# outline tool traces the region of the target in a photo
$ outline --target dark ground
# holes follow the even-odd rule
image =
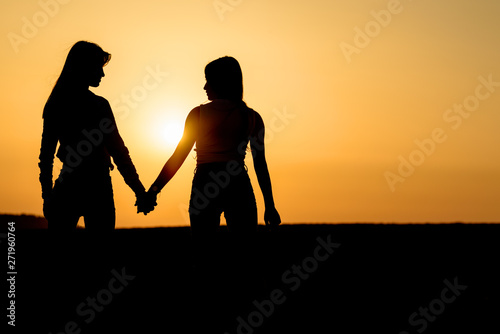
[[[262,228],[258,235],[260,270],[238,275],[234,269],[235,254],[228,243],[228,234],[222,228],[218,242],[221,261],[212,265],[212,270],[193,268],[189,228],[179,228],[116,230],[112,253],[106,261],[95,256],[104,253],[98,241],[88,241],[84,231],[79,230],[66,246],[56,246],[59,255],[50,254],[51,243],[46,230],[17,230],[16,235],[16,262],[18,274],[16,284],[16,328],[19,333],[243,333],[406,333],[500,333],[500,277],[498,273],[500,249],[500,225],[488,224],[377,225],[365,224],[346,225],[284,225],[276,232],[271,233]],[[330,255],[321,245],[317,237],[340,245],[332,246]],[[300,272],[293,265],[306,266]]]

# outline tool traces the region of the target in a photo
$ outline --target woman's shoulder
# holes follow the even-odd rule
[[[259,113],[253,109],[251,108],[249,108],[250,114],[254,129],[260,129],[264,127],[264,123],[263,119]]]
[[[254,109],[250,107],[246,106],[247,109],[251,117],[253,118],[262,120],[262,118],[260,114]]]
[[[94,93],[90,91],[89,90],[88,96],[87,94],[89,100],[88,100],[91,104],[93,106],[98,110],[100,110],[107,113],[112,113],[112,109],[110,104],[107,99]]]
[[[240,102],[226,99],[215,99],[213,100],[208,102],[200,105],[203,109],[212,110],[232,110],[240,106]]]
[[[88,98],[98,103],[105,104],[109,105],[109,103],[107,99],[101,96],[96,94],[93,92],[89,90],[88,93]]]
[[[201,105],[196,106],[190,111],[189,115],[200,115],[201,111],[203,110],[204,115],[208,112],[214,111],[221,109],[221,104],[216,101],[208,101],[210,102],[199,104]]]
[[[195,106],[188,114],[186,120],[186,122],[188,122],[192,124],[198,120],[200,116],[200,106]]]
[[[189,112],[188,116],[193,115],[199,115],[201,109],[201,105],[195,107]]]

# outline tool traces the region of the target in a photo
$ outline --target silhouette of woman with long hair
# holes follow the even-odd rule
[[[266,161],[264,145],[264,124],[261,116],[243,102],[243,88],[242,73],[238,60],[226,56],[210,62],[205,68],[206,83],[204,88],[210,102],[196,107],[187,116],[183,135],[175,150],[148,191],[148,198],[143,205],[145,210],[156,204],[157,195],[176,173],[195,144],[197,165],[192,183],[189,211],[192,241],[194,246],[194,270],[192,295],[194,299],[191,305],[193,314],[193,332],[204,332],[219,319],[234,312],[237,304],[244,305],[262,285],[264,281],[257,262],[255,237],[258,223],[256,201],[244,161],[248,143],[250,143],[254,166],[265,201],[264,221],[268,226],[278,226],[281,222],[280,216],[275,206],[270,177]],[[224,213],[230,236],[229,248],[221,249],[217,232],[219,227],[222,211]],[[142,212],[142,204],[137,209]]]
[[[79,41],[70,49],[61,73],[45,105],[43,112],[43,130],[39,162],[44,214],[48,221],[49,230],[63,232],[74,230],[80,217],[84,216],[86,230],[103,232],[115,229],[115,210],[110,172],[114,167],[110,158],[114,161],[128,186],[133,190],[139,201],[144,198],[145,189],[141,182],[124,143],[118,131],[114,116],[107,100],[90,92],[89,87],[98,87],[104,74],[103,68],[109,61],[112,56],[94,43]],[[53,164],[57,143],[60,144],[56,155],[63,164],[60,174],[53,186]],[[151,211],[143,208],[144,213]]]
[[[279,214],[275,207],[270,177],[266,161],[264,145],[264,124],[261,116],[243,102],[243,88],[242,73],[239,63],[235,58],[226,56],[210,62],[205,69],[206,84],[204,88],[210,102],[196,107],[188,114],[183,135],[171,158],[167,161],[157,178],[148,191],[152,205],[156,204],[156,196],[175,174],[185,160],[196,142],[197,165],[193,181],[189,209],[191,231],[196,254],[205,258],[210,257],[210,248],[216,238],[215,234],[220,224],[220,216],[223,211],[228,228],[237,244],[243,248],[256,232],[257,224],[257,208],[254,194],[244,161],[249,141],[255,169],[265,202],[264,220],[267,225],[276,226],[281,222]]]

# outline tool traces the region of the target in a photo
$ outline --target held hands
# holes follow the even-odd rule
[[[137,199],[135,205],[136,207],[137,205],[137,213],[144,213],[144,215],[146,215],[152,211],[154,210],[155,206],[157,206],[157,201],[156,203],[157,196],[155,193],[149,192],[145,192],[137,196]]]

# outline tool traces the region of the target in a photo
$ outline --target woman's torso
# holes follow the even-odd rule
[[[198,130],[196,136],[197,165],[216,162],[233,161],[243,162],[246,152],[250,130],[253,124],[254,111],[246,106],[243,102],[235,102],[227,100],[215,100],[212,102],[200,106],[199,115]]]
[[[93,94],[89,91],[74,98],[62,100],[55,106],[52,115],[48,116],[52,124],[52,129],[56,132],[60,145],[56,155],[65,166],[77,171],[85,169],[108,169],[111,163],[109,155],[106,150],[104,143],[105,133],[102,128],[103,121],[110,118],[104,99]]]

